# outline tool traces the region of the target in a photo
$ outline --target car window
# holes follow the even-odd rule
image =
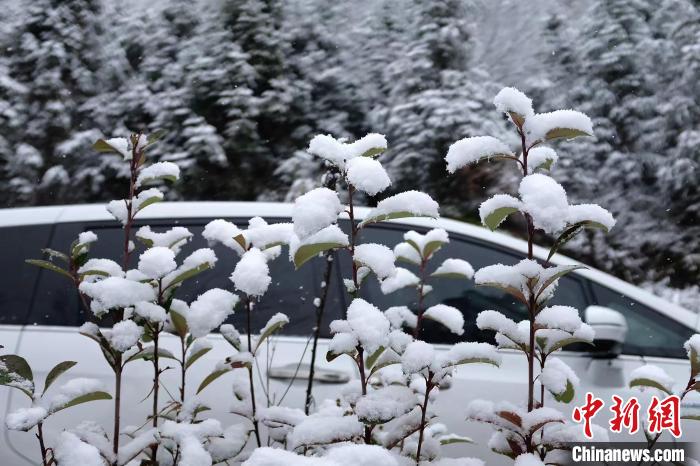
[[[26,259],[42,257],[41,249],[48,246],[49,238],[51,231],[51,225],[33,225],[0,228],[2,236],[2,258],[0,296],[0,324],[22,324],[31,323],[27,319],[28,312],[32,305],[36,280],[39,275],[52,273],[26,263]]]
[[[622,313],[627,321],[628,329],[625,343],[623,347],[623,353],[634,355],[685,358],[686,354],[683,345],[695,332],[691,329],[673,320],[662,315],[651,308],[627,296],[591,281],[596,304],[616,310]]]
[[[428,280],[433,289],[425,298],[426,307],[440,303],[456,307],[463,313],[465,320],[465,333],[460,336],[455,335],[438,323],[426,320],[423,327],[422,338],[433,343],[453,343],[459,341],[493,342],[493,332],[483,332],[476,327],[475,321],[478,313],[488,309],[498,310],[516,322],[528,318],[525,306],[506,293],[494,288],[486,287],[476,287],[472,281],[440,278]],[[477,270],[482,267],[497,263],[513,265],[525,257],[512,251],[472,239],[450,233],[450,242],[441,248],[430,261],[429,271],[435,270],[446,258],[456,258],[467,260]],[[388,295],[383,294],[376,279],[371,276],[362,287],[366,297],[382,309],[397,305],[406,305],[415,310],[416,306],[416,291],[412,288],[403,289]],[[556,296],[549,303],[573,306],[580,311],[588,305],[580,279],[570,276],[565,276],[560,280]],[[397,243],[403,241],[403,235],[409,227],[393,224],[387,224],[366,228],[362,233],[361,242],[378,242],[393,248]],[[417,268],[409,264],[400,264],[417,274]],[[415,228],[422,233],[426,231]]]
[[[259,331],[271,316],[281,311],[290,317],[290,322],[281,333],[288,335],[309,335],[316,324],[315,308],[313,302],[318,293],[322,279],[322,258],[315,258],[296,272],[288,259],[288,253],[285,247],[279,257],[269,263],[272,280],[268,293],[253,308],[251,323],[253,332]],[[86,320],[85,312],[80,308],[77,294],[66,279],[54,274],[45,274],[41,281],[39,304],[32,309],[31,321],[39,324],[72,326],[79,325]],[[91,257],[103,257],[112,259],[120,263],[123,240],[123,230],[111,223],[97,224],[58,224],[53,247],[64,250],[81,231],[92,230],[98,235],[98,241],[92,246]],[[232,251],[219,245],[214,245],[218,260],[214,269],[203,272],[195,278],[184,283],[177,291],[176,298],[190,302],[207,290],[216,287],[233,291],[233,285],[229,278],[238,260],[238,256]],[[187,228],[195,235],[192,241],[183,247],[178,257],[180,261],[195,249],[209,246],[201,234],[208,219],[190,221],[176,223]],[[329,284],[331,292],[325,322],[343,315],[341,296],[338,292],[339,280],[334,273]],[[229,320],[241,332],[245,331],[245,310],[239,305]],[[163,231],[173,226],[173,222],[148,221],[154,231]],[[137,251],[132,257],[130,266],[135,267],[138,261],[138,253],[144,249],[137,245]],[[243,228],[247,220],[235,221]],[[324,336],[328,336],[328,326],[324,324]]]

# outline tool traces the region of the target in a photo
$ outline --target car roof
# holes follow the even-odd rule
[[[139,214],[139,220],[149,220],[179,218],[230,218],[259,216],[265,218],[291,218],[293,203],[261,202],[213,201],[183,201],[181,202],[162,202],[154,204]],[[28,225],[96,221],[114,221],[113,217],[106,211],[104,204],[83,204],[58,206],[0,209],[0,227]],[[573,273],[617,291],[653,308],[662,314],[696,330],[700,324],[700,315],[662,299],[647,291],[599,270],[587,266]],[[501,232],[494,232],[479,226],[446,218],[433,219],[423,218],[403,218],[387,222],[427,228],[441,227],[450,232],[474,238],[522,253],[527,250],[527,242]],[[585,265],[564,255],[555,254],[550,262],[559,265]],[[533,252],[536,258],[544,261],[549,253],[548,249],[535,245]],[[366,207],[359,207],[354,210],[356,218],[362,220],[371,209]]]

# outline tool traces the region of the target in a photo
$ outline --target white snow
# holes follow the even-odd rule
[[[536,114],[527,119],[524,126],[524,129],[527,135],[528,142],[533,143],[539,140],[544,140],[551,131],[559,129],[571,129],[583,132],[589,135],[593,135],[593,127],[592,122],[588,116],[580,112],[572,110],[558,110],[553,112]]]
[[[124,273],[120,265],[109,259],[92,258],[85,262],[77,271],[78,274],[85,274],[89,272],[102,272],[103,275],[118,277],[123,277]],[[83,279],[85,280],[92,281],[100,279],[100,277],[90,274]]]
[[[271,329],[276,326],[280,324],[286,324],[290,321],[288,316],[284,313],[278,312],[271,317],[260,331],[260,334],[263,335]]]
[[[162,246],[158,246],[146,250],[139,258],[138,270],[146,276],[152,279],[160,279],[169,273],[176,269],[177,265],[175,261],[175,253],[170,248]]]
[[[405,325],[413,329],[417,324],[417,316],[406,306],[392,306],[384,311],[385,315],[390,322],[392,329],[401,329]]]
[[[162,283],[164,288],[168,286],[178,277],[182,274],[189,271],[195,270],[208,264],[208,268],[213,268],[217,261],[216,255],[212,249],[206,248],[201,248],[196,250],[186,257],[180,266],[163,278]]]
[[[515,197],[505,194],[497,194],[481,203],[479,210],[479,214],[483,225],[487,226],[487,218],[496,211],[503,208],[511,208],[519,210],[523,207],[522,203]],[[505,216],[501,221],[505,220]]]
[[[696,355],[700,356],[700,334],[695,334],[688,339],[684,344],[684,348],[686,349],[689,359],[691,356],[691,350],[695,352]]]
[[[156,188],[151,188],[138,193],[132,200],[131,206],[132,204],[131,214],[133,218],[138,211],[143,207],[146,201],[152,201],[154,199],[157,201],[162,200],[164,196],[162,192]],[[108,212],[114,216],[114,218],[124,225],[128,222],[128,217],[127,200],[122,199],[110,201],[106,208]]]
[[[560,329],[570,333],[574,332],[581,326],[582,322],[578,310],[570,306],[554,305],[543,309],[535,316],[535,321],[539,326],[552,329]]]
[[[131,320],[124,320],[116,323],[110,331],[105,331],[105,336],[112,347],[119,352],[125,352],[136,344],[143,333],[143,329]]]
[[[470,263],[461,259],[449,258],[444,260],[442,264],[430,275],[435,276],[460,276],[466,279],[471,279],[474,275],[474,270]]]
[[[435,218],[439,218],[439,204],[428,195],[422,192],[412,190],[397,194],[382,200],[367,215],[362,224],[390,219],[400,214],[406,214],[409,216],[421,216]]]
[[[464,332],[464,317],[460,310],[454,307],[442,304],[438,304],[428,308],[422,316],[440,323],[449,329],[453,334],[462,335]]]
[[[271,278],[269,275],[269,270],[266,257],[263,252],[256,248],[252,248],[246,251],[237,264],[230,278],[237,290],[241,291],[250,296],[261,297],[267,290],[271,282]]]
[[[523,210],[531,216],[535,227],[544,231],[549,234],[556,233],[564,228],[569,214],[569,207],[565,191],[562,186],[550,177],[542,174],[532,174],[522,178],[519,188],[519,193],[523,206]]]
[[[429,259],[433,253],[443,245],[449,243],[449,237],[446,231],[440,227],[429,231],[426,234],[422,235],[413,230],[409,231],[404,234],[404,240],[415,248],[424,259]]]
[[[537,169],[547,167],[550,169],[555,165],[558,160],[558,156],[555,150],[549,147],[543,146],[538,146],[529,150],[528,155],[528,174],[532,174]]]
[[[350,440],[354,437],[362,435],[363,429],[363,424],[359,422],[356,416],[344,416],[340,417],[322,416],[312,416],[299,423],[288,436],[290,447],[297,448],[301,446],[322,445],[334,442],[346,440]]]
[[[386,139],[382,134],[371,133],[352,143],[345,143],[334,138],[330,135],[317,135],[311,141],[307,152],[330,161],[340,168],[344,170],[346,161],[359,157],[371,150],[384,151],[387,147],[387,143]]]
[[[81,232],[78,237],[78,244],[89,244],[97,241],[98,237],[97,236],[94,232],[90,231],[84,231],[86,232]]]
[[[297,198],[295,201],[292,212],[292,218],[294,226],[294,231],[301,240],[337,222],[337,217],[344,209],[340,202],[337,193],[327,188],[317,188]]]
[[[372,353],[381,346],[386,346],[390,325],[389,321],[379,309],[373,305],[362,299],[356,298],[351,303],[347,310],[347,321],[358,340],[367,353]]]
[[[39,406],[33,406],[28,408],[20,408],[8,414],[5,420],[6,427],[11,430],[28,431],[46,418],[49,414],[46,408]]]
[[[658,366],[647,364],[633,370],[630,374],[629,379],[631,381],[637,379],[648,379],[654,381],[666,389],[666,391],[672,393],[673,389],[674,381],[666,372],[666,371]]]
[[[476,323],[478,328],[484,330],[493,330],[505,335],[509,335],[517,333],[517,324],[500,312],[493,310],[486,310],[481,312],[477,316]]]
[[[411,343],[407,346],[404,352],[401,356],[401,363],[403,371],[408,374],[417,373],[432,366],[435,361],[435,351],[432,345],[419,340]]]
[[[163,322],[167,319],[167,315],[166,310],[162,307],[154,303],[145,301],[136,303],[134,307],[134,313],[139,316],[150,322],[157,323]]]
[[[131,160],[132,154],[130,148],[130,143],[126,138],[118,137],[104,140],[106,143],[123,156],[124,160]]]
[[[61,432],[54,451],[55,458],[59,464],[87,466],[104,466],[105,463],[97,448],[80,440],[75,434],[67,431]]]
[[[79,287],[80,291],[84,293],[92,299],[91,304],[91,308],[96,314],[100,314],[110,309],[121,307],[125,307],[132,306],[141,301],[153,301],[156,297],[155,291],[150,285],[125,279],[120,277],[108,277],[104,279],[93,283],[86,282],[82,282]]]
[[[493,101],[494,104],[499,112],[508,113],[512,112],[517,114],[526,119],[534,113],[532,105],[532,100],[522,92],[515,88],[511,87],[505,87],[498,92]]]
[[[167,179],[171,181],[174,181],[178,179],[180,174],[180,170],[179,166],[171,162],[164,161],[166,162],[157,162],[142,169],[137,178],[135,186],[138,188],[145,183],[160,179]]]
[[[417,403],[417,397],[409,387],[392,385],[371,391],[366,395],[361,397],[357,402],[355,412],[360,420],[366,423],[383,423],[409,412]]]
[[[391,274],[380,282],[380,287],[383,294],[389,294],[406,287],[412,286],[416,286],[420,283],[420,279],[410,271],[401,267],[396,267]]]
[[[353,257],[354,262],[367,267],[376,274],[379,279],[383,279],[390,276],[394,271],[395,267],[394,262],[395,258],[392,250],[383,245],[374,243],[361,244],[356,246]]]
[[[447,172],[454,173],[461,168],[485,158],[490,158],[496,156],[507,156],[514,157],[514,155],[507,145],[495,137],[489,136],[476,136],[462,139],[457,141],[451,145],[445,158],[447,165]]]
[[[200,295],[197,299],[190,304],[190,309],[186,316],[188,326],[193,337],[197,338],[202,337],[208,334],[214,329],[222,324],[228,316],[232,314],[235,306],[239,300],[238,296],[227,291],[217,288],[213,288]]]
[[[417,250],[412,246],[406,242],[402,242],[397,244],[394,248],[394,254],[396,261],[401,260],[415,265],[419,265],[421,261],[421,257]]]
[[[339,355],[340,354],[352,354],[359,343],[357,338],[355,334],[351,333],[336,333],[331,339],[329,343],[329,351],[333,354]]]
[[[468,342],[460,342],[452,346],[446,353],[444,353],[441,357],[443,367],[447,365],[455,365],[467,360],[485,359],[500,365],[502,360],[501,355],[494,346],[486,343]]]
[[[616,222],[614,218],[610,212],[596,204],[580,204],[578,205],[571,205],[569,208],[566,220],[568,224],[573,224],[584,221],[589,221],[601,224],[608,230],[612,229]]]
[[[65,405],[77,398],[94,392],[101,391],[106,392],[107,390],[102,381],[96,379],[84,378],[74,378],[64,384],[49,396],[43,397],[40,402],[42,406],[46,408],[51,413],[55,412],[65,407]]]
[[[250,227],[242,233],[248,244],[263,250],[267,249],[273,246],[290,243],[293,233],[293,223],[283,223],[267,224],[261,217],[256,217],[250,220]]]
[[[136,233],[136,237],[147,244],[150,247],[167,247],[171,249],[177,254],[183,244],[187,242],[193,235],[186,227],[175,227],[163,232],[156,232],[152,231],[150,226],[147,225],[140,228]]]
[[[545,464],[539,457],[532,453],[524,453],[515,458],[514,466],[545,466]]]
[[[564,393],[567,387],[567,382],[571,382],[574,387],[578,386],[580,381],[578,377],[572,369],[560,359],[556,358],[548,358],[546,361],[545,366],[539,377],[539,381],[550,391],[558,395]]]
[[[241,232],[239,228],[232,223],[222,219],[217,219],[208,223],[203,230],[202,236],[207,239],[210,245],[217,243],[220,243],[240,254],[242,254],[243,250],[240,244],[233,239]]]
[[[386,171],[378,161],[369,157],[357,157],[347,161],[347,169],[346,176],[349,183],[358,190],[364,192],[370,196],[374,196],[388,188],[392,183]]]
[[[349,245],[349,240],[347,235],[335,223],[329,226],[300,240],[297,236],[293,236],[289,246],[290,260],[293,260],[298,250],[307,245],[328,244],[336,245],[339,247],[344,247]]]

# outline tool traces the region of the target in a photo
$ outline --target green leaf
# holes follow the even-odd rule
[[[273,334],[285,326],[288,322],[288,320],[280,320],[269,326],[269,321],[260,337],[259,337],[255,346],[255,351],[254,349],[253,354],[255,354],[261,346],[263,342]],[[276,316],[276,315],[271,318],[272,321]]]
[[[658,389],[670,395],[673,394],[669,390],[658,382],[654,380],[647,378],[635,378],[628,383],[630,388],[637,386],[646,387],[650,387]]]
[[[206,262],[194,268],[186,270],[172,280],[168,283],[167,288],[172,288],[180,283],[197,275],[202,272],[211,268],[211,265],[207,262]]]
[[[103,391],[96,391],[75,398],[61,407],[53,411],[52,410],[52,414],[71,407],[84,403],[92,401],[103,400],[108,400],[113,398],[110,394]]]
[[[182,338],[186,337],[189,331],[186,319],[182,315],[175,311],[171,308],[169,312],[170,317],[177,334]]]
[[[298,269],[305,263],[315,257],[322,252],[333,249],[342,248],[346,246],[345,244],[334,242],[330,242],[326,243],[322,243],[306,244],[299,247],[294,254],[294,260],[295,268]]]
[[[42,396],[48,389],[56,380],[60,376],[78,363],[74,361],[63,361],[54,366],[47,375],[43,392],[42,391]]]
[[[571,265],[569,266],[558,266],[560,270],[551,276],[545,281],[541,284],[537,293],[536,298],[537,300],[542,293],[558,279],[567,274],[575,270],[580,269],[585,269],[586,267],[582,265]]]
[[[460,365],[467,364],[480,363],[484,363],[493,365],[500,368],[500,363],[496,360],[485,357],[475,357],[473,358],[466,358],[459,360],[451,365],[455,366]]]
[[[500,224],[504,221],[507,216],[511,214],[519,211],[519,209],[515,207],[509,207],[505,206],[494,210],[489,213],[490,214],[483,219],[483,224],[493,231],[496,230]]]
[[[551,167],[554,162],[554,159],[552,158],[546,158],[545,161],[535,168],[546,170],[548,171],[551,170]]]
[[[590,345],[594,344],[590,341],[572,337],[561,340],[556,343],[548,350],[548,355],[564,347],[574,343],[585,343]]]
[[[524,304],[528,305],[528,301],[520,290],[514,287],[504,285],[500,283],[492,282],[485,282],[477,285],[478,286],[486,286],[500,289],[510,294]]]
[[[159,176],[156,176],[145,178],[140,179],[140,186],[145,186],[163,181],[173,182],[177,181],[177,177],[173,175],[163,175]]]
[[[375,147],[369,149],[362,154],[363,157],[367,157],[374,158],[385,152],[386,148],[382,147]]]
[[[376,351],[369,355],[366,361],[366,367],[370,369],[374,367],[375,364],[379,358],[383,353],[385,351],[385,347],[381,346],[376,350]]]
[[[573,128],[553,128],[546,133],[545,138],[546,140],[550,140],[554,139],[561,138],[569,139],[581,136],[593,136],[586,132]]]
[[[454,434],[452,435],[446,436],[440,439],[440,444],[444,446],[445,445],[457,444],[466,443],[475,443],[471,438]]]
[[[457,279],[466,280],[470,280],[470,279],[467,275],[454,272],[438,273],[433,272],[430,276],[432,277],[441,278]]]
[[[508,112],[508,113],[512,120],[518,127],[522,127],[525,121],[525,117],[522,115],[518,113],[511,111],[512,112]]]
[[[575,390],[574,386],[571,381],[567,379],[567,383],[566,388],[564,392],[558,394],[551,392],[555,399],[560,402],[565,403],[570,403],[573,399],[575,394]]]
[[[130,356],[124,363],[125,364],[129,363],[133,361],[142,359],[146,361],[152,361],[154,353],[153,346],[147,346],[142,349],[136,353]],[[163,348],[159,347],[158,352],[159,358],[172,359],[177,360],[173,354],[169,351]]]
[[[138,205],[138,208],[134,214],[134,215],[139,212],[141,211],[148,206],[155,203],[162,201],[162,197],[158,196],[153,196],[146,199]]]
[[[115,153],[121,155],[123,155],[121,153],[103,139],[98,139],[93,145],[93,150],[94,148],[97,152],[106,153]]]
[[[63,275],[73,281],[73,276],[69,272],[62,268],[56,265],[51,262],[43,260],[32,259],[28,259],[24,261],[29,264],[37,266]]]
[[[344,354],[346,354],[351,357],[355,358],[357,353],[354,350],[352,354],[350,353],[333,353],[332,351],[328,351],[326,354],[326,358],[327,362],[331,362],[332,361],[338,357]]]
[[[166,132],[166,131],[161,129],[153,132],[147,135],[148,140],[144,148],[148,147],[157,142],[164,136],[165,136]]]
[[[189,355],[185,364],[185,369],[187,369],[199,359],[207,353],[213,348],[210,347],[203,347],[198,351],[194,353]]]
[[[568,226],[554,242],[547,259],[548,262],[560,248],[574,237],[581,231],[586,228],[591,229],[600,229],[607,233],[609,231],[606,226],[600,223],[591,221],[582,221]]]
[[[17,355],[10,354],[0,356],[0,385],[4,385],[13,388],[19,389],[33,400],[34,388],[33,374],[31,368],[25,359]]]
[[[380,222],[388,220],[398,219],[403,218],[418,217],[422,217],[437,218],[429,215],[418,215],[409,211],[398,211],[396,212],[392,212],[387,214],[383,214],[372,217],[367,218],[362,221],[358,226],[361,228],[368,224]]]
[[[425,259],[429,258],[432,254],[438,250],[445,244],[441,241],[431,241],[426,244],[424,248],[424,251],[422,251],[422,257]]]
[[[219,369],[221,370],[216,370],[209,374],[201,383],[198,388],[196,393],[198,394],[205,388],[214,381],[224,374],[231,371],[228,369]]]
[[[68,256],[66,254],[56,250],[49,248],[45,248],[41,249],[42,253],[49,257],[50,258],[58,258],[65,262],[67,264],[68,264],[70,260]]]

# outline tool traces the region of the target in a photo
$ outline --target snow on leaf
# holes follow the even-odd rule
[[[522,126],[525,120],[534,114],[532,104],[532,100],[516,88],[509,87],[505,87],[498,92],[493,101],[498,111],[508,114],[516,125]]]
[[[493,231],[511,214],[517,212],[523,208],[522,204],[519,200],[512,196],[504,194],[497,194],[485,201],[480,205],[479,212],[482,224]]]
[[[442,304],[438,304],[428,308],[424,313],[423,317],[440,323],[449,329],[453,333],[457,335],[462,335],[464,332],[464,317],[461,311],[454,307]]]
[[[579,384],[579,379],[572,369],[560,359],[556,358],[550,358],[546,360],[545,366],[540,375],[539,379],[542,384],[554,397],[558,402],[568,403],[572,401],[575,394],[575,390]]]
[[[80,291],[91,298],[91,309],[96,315],[100,315],[108,310],[115,308],[122,308],[132,306],[141,301],[151,301],[155,300],[156,296],[155,290],[148,284],[132,281],[121,277],[108,277],[104,279],[93,283],[86,282],[82,282],[79,287]]]
[[[188,326],[193,337],[197,338],[205,336],[218,327],[225,321],[228,316],[232,314],[235,306],[239,302],[239,297],[225,290],[217,288],[213,288],[200,295],[197,299],[190,304],[189,310],[185,316]]]
[[[391,274],[380,282],[380,287],[383,294],[389,294],[409,286],[417,286],[421,280],[415,274],[404,268],[396,267]]]
[[[416,191],[406,191],[382,200],[368,214],[360,224],[361,226],[386,220],[409,217],[426,217],[439,218],[438,204],[428,195],[422,192]]]
[[[344,209],[340,202],[337,193],[327,188],[316,188],[298,197],[295,201],[292,212],[292,218],[294,226],[294,231],[301,241],[337,222],[337,217]]]
[[[369,157],[375,157],[387,149],[387,141],[382,134],[371,133],[352,143],[345,143],[334,138],[330,135],[319,135],[314,137],[311,141],[307,152],[332,162],[342,170],[344,170],[346,161],[362,156]]]
[[[356,416],[346,416],[340,417],[319,415],[307,418],[297,425],[294,428],[288,437],[290,446],[294,449],[309,446],[328,445],[334,443],[349,441],[363,434],[363,425]]]
[[[220,243],[240,254],[244,252],[242,246],[233,239],[240,233],[239,228],[232,223],[222,219],[217,219],[208,223],[203,230],[202,236],[212,245],[215,243]]]
[[[64,431],[60,433],[54,452],[54,457],[59,464],[87,466],[104,466],[104,461],[98,448],[80,440],[74,433]]]
[[[148,249],[139,257],[138,270],[146,276],[153,279],[159,279],[176,269],[177,265],[175,261],[175,253],[170,248],[161,246]]]
[[[648,364],[635,369],[631,372],[629,386],[632,387],[651,387],[662,391],[670,395],[673,393],[674,380],[661,368],[654,365]]]
[[[558,160],[558,155],[553,149],[545,146],[538,146],[531,149],[528,153],[528,174],[532,174],[536,169],[551,170]]]
[[[347,161],[347,169],[346,176],[349,183],[355,188],[371,196],[374,196],[388,188],[391,184],[391,180],[380,162],[369,157],[357,157]]]
[[[305,263],[315,257],[320,253],[328,250],[346,247],[350,244],[347,235],[335,224],[333,224],[301,240],[295,237],[293,237],[290,243],[290,259],[294,262],[296,270]]]
[[[368,243],[366,244],[361,244],[355,247],[353,258],[354,262],[367,267],[376,274],[379,279],[384,279],[390,276],[394,272],[395,268],[394,262],[395,258],[392,250],[383,245],[374,243]]]
[[[185,227],[175,227],[163,232],[156,232],[152,231],[150,226],[147,225],[140,228],[136,233],[136,238],[149,248],[161,246],[170,248],[177,254],[179,253],[181,246],[192,238],[193,234]]]
[[[421,257],[418,251],[412,246],[406,242],[402,242],[397,244],[394,248],[394,254],[396,261],[401,261],[416,265],[419,265],[421,261]]]
[[[494,137],[488,136],[477,136],[462,139],[452,144],[449,148],[445,159],[447,163],[447,172],[454,173],[458,170],[470,164],[478,162],[485,159],[498,158],[514,158],[515,156],[505,143]]]
[[[553,112],[536,114],[527,119],[524,126],[528,141],[532,143],[539,140],[550,140],[560,138],[574,138],[580,136],[593,136],[593,127],[592,122],[589,117],[580,112],[572,110],[558,110]]]
[[[549,234],[553,234],[564,229],[569,213],[569,206],[565,191],[562,186],[550,177],[542,174],[532,174],[522,178],[519,188],[519,192],[522,203],[522,210],[530,215],[535,227],[544,231]]]
[[[271,282],[267,260],[263,252],[256,248],[252,248],[244,253],[244,254],[236,265],[233,273],[230,278],[237,290],[245,293],[250,296],[261,297],[267,290]]]
[[[180,177],[180,170],[179,166],[171,162],[158,162],[144,168],[140,172],[137,178],[135,186],[138,188],[144,185],[156,182],[162,180],[174,182]]]
[[[410,388],[402,386],[390,385],[369,392],[357,401],[355,411],[361,422],[368,424],[382,424],[411,411],[417,404],[417,400],[416,396]]]
[[[255,354],[265,340],[271,336],[274,333],[289,323],[289,319],[287,315],[278,312],[270,318],[261,331],[261,334],[257,341],[253,354]]]
[[[426,234],[422,235],[412,230],[405,233],[404,236],[404,240],[416,250],[424,260],[428,259],[445,244],[449,243],[449,238],[447,233],[444,229],[438,228],[428,231]]]
[[[448,278],[465,279],[469,280],[473,278],[474,274],[474,270],[470,263],[461,259],[449,258],[444,260],[442,264],[431,274],[431,276],[438,277]]]

